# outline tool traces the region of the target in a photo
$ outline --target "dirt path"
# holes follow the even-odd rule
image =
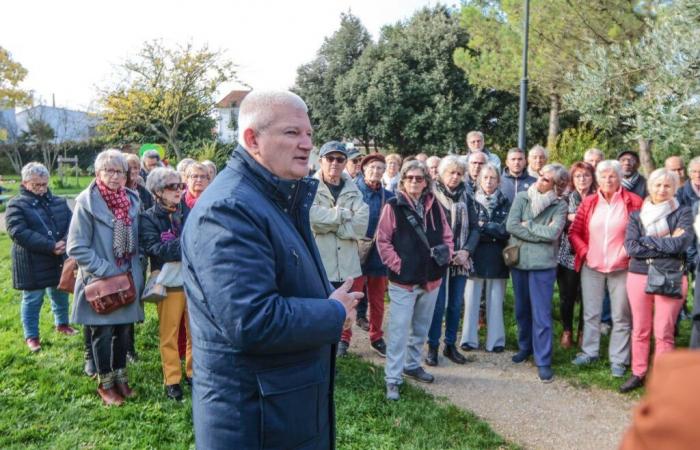
[[[456,365],[441,355],[438,367],[427,369],[437,378],[434,384],[415,383],[421,388],[438,397],[444,397],[460,408],[471,411],[488,422],[497,433],[527,449],[615,449],[619,444],[623,432],[628,425],[635,402],[615,393],[595,388],[578,388],[559,378],[549,385],[539,382],[536,369],[531,363],[513,364],[510,360],[512,352],[495,354],[479,351],[470,353],[477,360],[464,366]],[[382,367],[385,361],[370,350],[368,334],[355,327],[350,351]]]

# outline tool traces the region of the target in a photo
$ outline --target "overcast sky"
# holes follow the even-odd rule
[[[57,106],[84,109],[94,107],[97,86],[107,86],[114,77],[114,67],[138,51],[144,41],[159,38],[169,45],[191,41],[198,46],[207,43],[211,48],[223,50],[238,67],[239,78],[254,88],[288,88],[293,84],[298,66],[312,59],[326,37],[339,27],[340,13],[349,10],[358,17],[376,40],[382,26],[406,19],[421,6],[437,4],[435,0],[359,0],[239,1],[125,0],[108,2],[77,0],[51,1],[21,0],[3,2],[0,32],[0,45],[8,50],[29,72],[22,87],[33,90],[48,105],[55,93]],[[221,95],[238,86],[228,85],[222,89]]]

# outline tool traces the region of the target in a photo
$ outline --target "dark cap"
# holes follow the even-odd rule
[[[347,157],[348,156],[345,144],[341,142],[337,141],[329,141],[324,144],[321,148],[319,152],[319,157],[322,157],[328,154],[333,153],[340,153]]]
[[[386,164],[386,161],[384,155],[380,153],[373,153],[366,155],[362,160],[360,164],[360,170],[363,171],[365,166],[369,164],[374,161],[379,161]]]
[[[617,155],[616,159],[619,160],[623,155],[628,154],[634,156],[639,163],[640,160],[639,155],[637,152],[630,150],[621,150]]]
[[[347,150],[347,155],[348,159],[352,159],[351,160],[362,156],[361,152],[354,147],[350,148],[346,148]]]

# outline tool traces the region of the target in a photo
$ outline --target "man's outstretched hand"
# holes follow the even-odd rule
[[[346,318],[344,324],[343,329],[347,329],[351,327],[356,318],[356,307],[359,301],[364,295],[362,292],[349,292],[353,283],[353,278],[348,278],[342,285],[331,294],[330,298],[340,301],[344,306],[346,314]]]

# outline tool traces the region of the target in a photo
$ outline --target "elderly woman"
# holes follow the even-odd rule
[[[141,212],[150,209],[153,205],[153,199],[151,194],[145,186],[145,181],[140,176],[140,160],[138,156],[134,154],[125,154],[126,159],[129,167],[129,170],[127,174],[126,187],[134,191],[138,194],[141,208]]]
[[[202,165],[204,165],[207,169],[209,173],[210,178],[210,182],[213,181],[217,174],[217,168],[215,163],[209,160],[204,160],[206,161],[202,161]]]
[[[567,222],[561,237],[557,275],[560,303],[560,314],[563,330],[559,345],[565,349],[573,347],[573,321],[575,304],[579,302],[581,294],[581,282],[579,273],[575,269],[575,256],[569,240],[568,231],[576,216],[577,211],[583,199],[595,193],[597,188],[593,166],[584,162],[576,162],[571,166],[570,173],[573,184],[573,188],[568,196]],[[581,337],[583,325],[583,312],[581,312],[578,330],[579,339]]]
[[[632,213],[626,230],[625,247],[631,258],[627,278],[627,289],[632,316],[632,375],[619,389],[624,393],[643,386],[648,368],[652,327],[655,340],[655,362],[662,355],[674,349],[674,326],[687,292],[688,282],[685,272],[686,258],[685,252],[694,239],[692,211],[689,207],[682,207],[674,196],[680,183],[677,174],[670,170],[662,168],[651,172],[647,182],[648,197],[644,201],[640,211]],[[677,274],[681,282],[676,296],[671,296],[662,289],[653,289],[649,292],[651,285],[648,275],[651,270],[667,275]],[[670,287],[668,281],[664,281],[665,287]]]
[[[185,174],[186,191],[185,192],[183,198],[188,208],[193,208],[197,200],[208,186],[211,180],[209,171],[207,167],[201,163],[194,162],[187,166]]]
[[[567,204],[562,198],[569,183],[569,173],[561,164],[550,164],[542,167],[538,181],[526,191],[517,194],[507,219],[506,229],[511,235],[509,246],[517,246],[519,255],[511,271],[515,301],[515,310],[518,327],[518,341],[519,351],[511,358],[514,363],[521,363],[534,353],[534,358],[540,380],[545,383],[552,382],[554,375],[551,368],[552,352],[552,299],[556,273],[559,239],[565,225]]]
[[[368,247],[367,254],[361,265],[362,275],[359,279],[358,285],[365,289],[369,310],[369,317],[368,328],[371,348],[382,357],[386,357],[386,346],[383,336],[384,298],[388,282],[387,273],[387,268],[380,259],[376,243],[377,225],[383,208],[387,201],[395,197],[394,193],[388,191],[380,183],[386,167],[384,155],[377,153],[373,153],[365,156],[360,164],[361,175],[356,180],[356,184],[369,208],[369,215],[367,231],[364,240],[359,243]],[[360,322],[360,312],[358,303],[358,325]]]
[[[149,175],[147,186],[156,200],[155,205],[141,215],[140,230],[140,244],[143,251],[150,259],[151,271],[161,270],[165,263],[181,262],[180,237],[189,209],[181,199],[182,192],[185,188],[178,173],[170,168],[157,168]],[[191,341],[188,324],[185,294],[183,288],[179,287],[167,287],[167,297],[156,305],[159,319],[159,331],[161,360],[167,397],[178,401],[182,400],[181,371],[177,340],[180,327],[184,325],[186,332],[186,379],[189,384],[192,376]]]
[[[470,255],[474,254],[479,239],[472,199],[465,194],[464,174],[466,169],[459,156],[448,154],[441,162],[438,168],[439,178],[434,182],[433,193],[442,208],[453,235],[454,256],[439,289],[432,321],[428,335],[428,352],[424,363],[430,366],[438,366],[438,348],[442,330],[443,315],[445,319],[445,331],[443,355],[456,364],[464,364],[468,360],[456,349],[456,337],[462,310],[464,290],[470,265]]]
[[[431,181],[426,165],[418,161],[411,161],[402,166],[397,196],[386,203],[378,225],[377,242],[380,257],[389,270],[389,287],[390,311],[385,376],[388,400],[399,400],[399,387],[402,382],[402,373],[421,382],[431,383],[435,378],[421,367],[421,353],[431,323],[440,284],[453,255],[452,233],[442,208],[430,189]]]
[[[36,162],[30,162],[21,169],[22,180],[18,195],[11,199],[7,206],[5,220],[7,231],[13,243],[11,252],[12,260],[13,289],[22,290],[21,315],[25,342],[32,353],[41,350],[39,330],[39,320],[45,294],[49,296],[55,320],[56,331],[66,335],[73,335],[78,332],[68,325],[69,302],[68,294],[57,290],[66,251],[66,237],[71,218],[71,212],[64,198],[53,196],[48,187],[49,173],[45,166]]]
[[[630,359],[630,342],[631,316],[626,285],[629,257],[624,247],[625,235],[631,213],[640,209],[642,204],[641,198],[623,188],[621,184],[622,170],[619,162],[607,159],[596,166],[596,180],[599,187],[597,193],[583,199],[569,230],[569,239],[575,254],[575,269],[581,273],[581,285],[587,287],[582,290],[584,317],[584,328],[582,350],[572,362],[576,365],[581,366],[588,365],[599,358],[601,313],[606,286],[610,294],[613,325],[609,346],[609,354],[612,376],[623,377]]]
[[[145,318],[139,296],[143,286],[143,271],[138,247],[139,203],[137,194],[125,187],[128,165],[123,154],[116,150],[106,150],[97,155],[95,162],[96,178],[77,198],[67,240],[67,253],[76,260],[79,267],[75,288],[72,321],[90,328],[92,339],[92,349],[99,380],[98,393],[106,405],[119,405],[134,393],[129,386],[126,367],[130,325]],[[106,314],[96,313],[87,300],[85,290],[88,285],[103,278],[127,273],[131,274],[136,294],[134,301]]]
[[[462,332],[461,349],[468,351],[479,347],[478,328],[480,299],[485,291],[487,332],[485,349],[490,352],[501,353],[505,347],[505,332],[503,314],[503,307],[506,283],[510,272],[503,259],[502,252],[508,242],[509,235],[506,229],[506,221],[511,205],[509,199],[499,190],[500,176],[497,167],[489,163],[482,168],[477,181],[478,187],[474,197],[479,240],[477,247],[473,250],[473,272],[466,284],[465,297],[465,307]]]
[[[396,190],[400,180],[399,170],[401,169],[402,161],[401,156],[395,153],[393,153],[386,156],[386,170],[382,178],[382,183],[385,189],[393,193]]]
[[[363,199],[363,195],[345,170],[347,159],[346,145],[337,141],[329,141],[322,146],[319,153],[321,168],[314,176],[319,182],[318,189],[310,210],[310,223],[329,281],[338,289],[347,279],[354,279],[352,291],[357,292],[362,290],[362,271],[359,256],[358,240],[364,238],[367,230],[370,209]],[[337,356],[342,357],[347,354],[352,334],[349,328],[342,333],[337,349]]]
[[[186,182],[187,178],[187,171],[190,165],[191,165],[196,162],[194,159],[190,158],[183,158],[176,166],[176,170],[181,177],[182,181],[182,182]]]

